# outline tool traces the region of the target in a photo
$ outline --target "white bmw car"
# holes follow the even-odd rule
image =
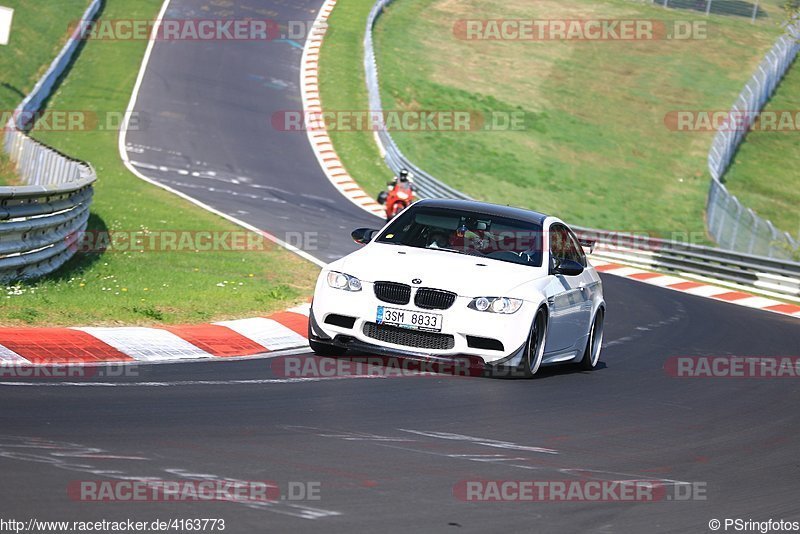
[[[381,230],[359,229],[352,232],[353,239],[365,247],[326,266],[316,284],[309,323],[309,343],[315,354],[333,356],[347,353],[397,353],[435,359],[476,356],[490,369],[520,369],[525,376],[533,376],[542,365],[576,361],[586,370],[596,368],[601,350],[605,306],[600,278],[587,260],[577,235],[559,219],[523,209],[461,200],[424,200],[411,205]]]

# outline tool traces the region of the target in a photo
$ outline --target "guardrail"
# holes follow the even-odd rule
[[[780,37],[759,65],[752,77],[747,83],[729,112],[729,117],[743,119],[734,121],[743,127],[720,128],[714,138],[708,156],[708,166],[712,177],[707,202],[707,229],[721,248],[780,258],[792,258],[792,252],[797,250],[800,245],[791,235],[775,228],[771,221],[763,219],[750,209],[745,207],[723,184],[722,178],[747,132],[747,127],[754,122],[800,51],[800,19],[787,26],[786,34]]]
[[[751,287],[772,295],[800,299],[800,263],[752,255],[705,246],[669,241],[655,238],[583,228],[573,227],[580,237],[598,242],[594,255],[601,258],[653,270],[714,279],[742,286]]]
[[[581,236],[593,239],[602,245],[595,253],[599,256],[641,266],[650,269],[706,277],[755,288],[763,292],[791,298],[800,297],[800,263],[786,260],[766,258],[751,254],[641,236],[573,226]],[[443,183],[420,168],[404,156],[383,124],[379,124],[376,137],[387,165],[396,173],[405,167],[414,177],[416,189],[422,198],[447,198],[470,199],[470,197]],[[373,38],[374,27],[383,10],[394,0],[377,0],[368,16],[364,41],[364,65],[370,107],[378,121],[382,121],[382,107]]]
[[[376,133],[385,161],[396,175],[403,168],[407,169],[413,175],[415,183],[415,189],[422,198],[451,198],[470,199],[466,195],[438,180],[408,160],[397,146],[383,123],[382,107],[378,79],[378,72],[373,43],[373,31],[375,23],[386,6],[394,0],[378,0],[369,13],[364,41],[365,56],[364,62],[370,109],[379,123]]]
[[[23,279],[40,277],[57,269],[72,257],[76,251],[75,242],[86,228],[96,175],[90,164],[75,160],[33,139],[25,133],[31,119],[50,95],[58,80],[70,64],[80,44],[80,39],[70,38],[32,91],[17,108],[6,126],[4,148],[14,165],[23,185],[0,187],[0,284]],[[102,6],[102,0],[94,0],[83,15],[83,22],[91,21]],[[80,24],[85,31],[88,24]]]

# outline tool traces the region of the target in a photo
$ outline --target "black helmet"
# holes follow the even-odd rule
[[[409,177],[409,173],[406,169],[402,169],[399,174],[399,180],[403,182],[408,181]]]

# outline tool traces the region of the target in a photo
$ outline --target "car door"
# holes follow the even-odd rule
[[[592,316],[594,296],[598,290],[599,284],[587,269],[580,276],[576,277],[581,301],[578,320],[578,336],[588,335]],[[569,249],[568,253],[585,268],[589,265],[579,240],[572,230],[568,230],[569,245]]]
[[[555,353],[568,350],[574,347],[578,338],[582,336],[581,330],[583,309],[585,305],[585,298],[580,287],[584,279],[582,275],[570,276],[551,274],[550,280],[545,288],[545,295],[548,301],[549,317],[547,340],[545,348],[545,353]],[[548,233],[550,268],[553,269],[558,262],[565,259],[576,259],[575,253],[570,244],[569,232],[565,225],[557,223],[552,225]]]

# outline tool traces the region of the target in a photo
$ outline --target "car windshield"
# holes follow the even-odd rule
[[[542,265],[542,227],[532,222],[456,209],[419,207],[407,210],[391,223],[376,241],[382,243],[437,250],[444,252],[468,254],[479,257],[537,267]]]

